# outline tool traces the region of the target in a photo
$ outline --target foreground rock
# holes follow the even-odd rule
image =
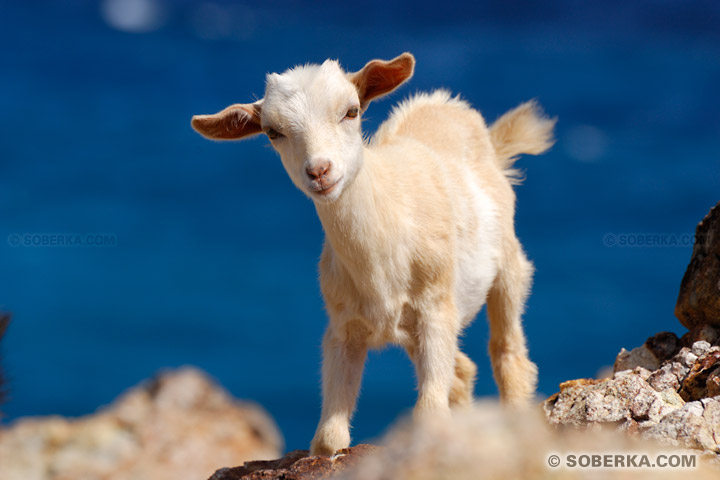
[[[271,461],[258,461],[246,462],[242,467],[226,468],[217,471],[209,480],[267,480],[271,479],[286,480],[324,480],[340,473],[357,464],[361,458],[378,449],[370,445],[360,445],[346,449],[341,449],[334,457],[320,456],[309,456],[308,450],[296,450],[289,453],[280,459]]]
[[[221,465],[238,464],[251,459],[277,458],[282,448],[282,440],[274,423],[262,409],[254,405],[237,402],[200,372],[193,369],[183,369],[166,373],[126,393],[113,404],[94,415],[72,420],[58,417],[22,419],[0,433],[0,479],[5,480],[82,480],[86,479],[121,480],[194,480],[206,478]]]
[[[651,441],[628,437],[619,432],[607,430],[593,431],[570,429],[551,429],[538,411],[504,411],[499,404],[486,402],[478,404],[463,412],[459,412],[449,419],[413,425],[409,424],[393,430],[383,441],[382,447],[359,462],[357,466],[336,477],[345,480],[403,480],[556,479],[645,479],[670,478],[717,479],[720,472],[708,464],[699,453],[689,454],[696,458],[698,469],[657,470],[632,468],[622,469],[570,468],[568,454],[604,455],[631,452],[647,455],[648,461],[654,463],[660,454],[671,455],[667,449]],[[557,455],[558,465],[553,462],[552,455]]]
[[[600,380],[584,379],[565,382],[560,385],[560,391],[544,402],[545,413],[551,424],[594,427],[605,424],[617,426],[622,430],[673,445],[702,450],[715,455],[720,453],[720,330],[703,324],[679,339],[672,333],[664,332],[648,339],[644,345],[629,352],[623,349],[617,357],[613,377]]]
[[[691,329],[704,324],[720,326],[720,202],[708,212],[708,214],[696,228],[696,239],[690,263],[682,280],[678,299],[675,310],[675,314],[682,324]]]

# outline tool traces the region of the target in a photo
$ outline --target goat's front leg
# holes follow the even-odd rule
[[[367,351],[367,346],[364,339],[348,335],[347,338],[339,338],[330,326],[325,334],[323,345],[323,352],[322,383],[323,401],[321,418],[311,445],[311,455],[332,455],[339,449],[348,447],[350,443],[349,424],[355,405],[361,381],[362,373]]]
[[[416,369],[418,381],[418,397],[414,412],[415,418],[421,418],[428,415],[450,415],[449,397],[455,376],[455,358],[458,351],[457,341],[458,329],[457,313],[453,304],[441,304],[417,313],[417,342],[411,353]]]

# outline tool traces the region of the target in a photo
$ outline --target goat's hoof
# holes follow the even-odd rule
[[[320,455],[325,456],[334,456],[335,452],[345,447],[340,447],[336,448],[327,442],[316,438],[317,439],[313,439],[310,450],[310,456],[316,456]]]
[[[326,456],[330,457],[333,456],[336,450],[325,446],[316,446],[312,445],[310,451],[310,456]]]
[[[349,447],[350,442],[349,431],[330,427],[319,428],[311,444],[310,454],[314,456],[317,455],[332,456],[340,449]]]

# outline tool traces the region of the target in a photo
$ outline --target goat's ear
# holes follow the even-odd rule
[[[361,109],[365,110],[370,101],[386,94],[390,93],[410,78],[414,73],[415,60],[413,55],[407,52],[389,61],[377,60],[373,60],[369,62],[359,71],[350,75],[350,79],[356,87],[359,96]]]
[[[213,115],[194,115],[191,122],[192,128],[205,137],[214,140],[234,140],[258,134],[262,132],[260,116],[262,100],[251,104],[237,104],[229,106],[220,112]]]

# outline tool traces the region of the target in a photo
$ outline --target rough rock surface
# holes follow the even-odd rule
[[[720,397],[689,402],[682,407],[661,418],[657,423],[650,426],[641,433],[644,438],[651,438],[665,443],[708,451],[715,453],[720,452],[720,446],[717,439],[720,439]]]
[[[663,362],[676,355],[682,346],[682,342],[674,333],[668,332],[661,332],[652,337],[648,338],[642,346],[635,348],[630,351],[622,348],[615,361],[614,368],[614,372],[626,370],[631,370],[637,367],[641,367],[651,371],[657,370]]]
[[[542,404],[550,424],[582,426],[613,424],[624,430],[673,445],[698,449],[720,455],[720,343],[720,329],[703,324],[679,339],[673,333],[663,332],[648,339],[644,345],[629,352],[623,349],[616,360],[614,376],[601,380],[584,379],[565,382],[560,385],[560,391]]]
[[[282,449],[282,440],[274,423],[262,409],[254,405],[237,402],[199,371],[186,368],[166,373],[151,381],[130,390],[108,407],[95,414],[77,419],[55,417],[22,419],[0,432],[0,479],[5,480],[146,480],[196,480],[206,478],[221,465],[238,464],[251,459],[276,458]]]
[[[690,329],[704,324],[720,326],[720,203],[718,203],[696,227],[696,240],[689,265],[682,280],[675,310],[675,314],[682,324]]]
[[[358,463],[360,459],[379,448],[371,445],[364,444],[341,450],[331,457],[325,456],[309,456],[308,450],[296,450],[289,453],[280,459],[269,461],[257,461],[247,462],[241,467],[219,469],[209,480],[267,480],[271,479],[286,480],[323,480],[335,475]]]

